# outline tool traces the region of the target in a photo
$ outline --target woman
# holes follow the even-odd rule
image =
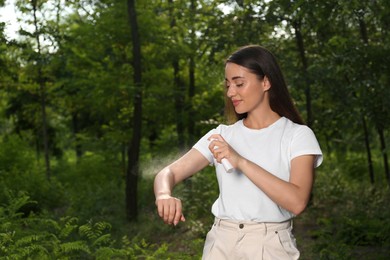
[[[274,56],[262,46],[251,45],[239,49],[228,58],[225,65],[226,105],[225,111],[229,119],[235,121],[230,125],[220,125],[201,138],[187,154],[166,167],[156,175],[154,188],[158,213],[165,223],[175,225],[185,220],[180,199],[171,196],[172,190],[176,184],[191,176],[210,164],[215,165],[220,193],[212,208],[212,212],[215,217],[214,224],[207,235],[202,259],[298,259],[299,255],[292,232],[292,219],[303,211],[308,203],[314,180],[314,168],[322,164],[322,153],[314,133],[303,122],[293,104],[281,71]],[[227,160],[235,170],[229,173],[222,165],[222,160]]]

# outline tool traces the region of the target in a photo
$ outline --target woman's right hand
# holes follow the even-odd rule
[[[184,222],[185,220],[184,216],[182,212],[182,204],[180,199],[173,197],[169,195],[159,195],[156,200],[156,204],[159,216],[162,218],[165,223],[171,225],[172,223],[175,227],[180,221]]]

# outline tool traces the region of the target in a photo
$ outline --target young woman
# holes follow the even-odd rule
[[[261,46],[252,45],[240,48],[227,59],[225,66],[226,106],[225,110],[229,119],[234,121],[229,125],[221,125],[210,131],[197,142],[190,151],[176,161],[166,167],[156,175],[154,188],[158,213],[165,223],[176,225],[181,221],[185,221],[180,200],[171,195],[175,185],[211,164],[215,165],[220,194],[212,207],[212,212],[215,217],[214,223],[206,238],[202,259],[299,259],[299,254],[292,231],[292,219],[303,211],[308,203],[314,180],[314,169],[322,163],[322,152],[315,136],[311,129],[305,126],[292,101],[281,71],[273,54]],[[224,166],[226,159],[234,169],[228,172]]]

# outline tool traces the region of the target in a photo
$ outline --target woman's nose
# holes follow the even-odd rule
[[[235,91],[233,87],[234,86],[230,86],[227,91],[227,97],[231,98],[232,97],[234,96],[236,92]]]

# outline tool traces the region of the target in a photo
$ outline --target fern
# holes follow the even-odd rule
[[[125,235],[122,239],[123,249],[125,251],[119,251],[122,253],[126,252],[127,259],[145,259],[149,260],[160,259],[170,259],[168,251],[168,245],[166,244],[159,246],[149,243],[144,239],[139,240],[139,237],[135,237],[130,241]],[[178,259],[176,256],[171,259]]]
[[[78,223],[78,219],[74,217],[66,217],[59,220],[62,222],[64,222],[64,226],[62,227],[60,231],[59,238],[63,238],[61,239],[67,238],[69,237],[71,233],[77,230],[78,226],[77,221]]]
[[[21,247],[24,246],[29,245],[41,240],[41,237],[38,235],[29,235],[21,238],[15,242],[15,246]]]
[[[81,251],[89,254],[91,253],[89,248],[85,241],[82,241],[78,240],[80,241],[67,242],[60,245],[60,247],[61,251],[67,254],[70,253],[78,251]]]
[[[86,237],[90,240],[94,239],[100,235],[101,234],[100,230],[94,231],[91,223],[88,223],[79,227],[79,233],[81,237]]]
[[[34,245],[29,245],[29,246],[24,248],[27,253],[26,257],[33,257],[33,259],[38,259],[38,256],[40,260],[42,256],[48,256],[48,252],[46,248],[45,247],[41,245],[33,244]]]
[[[100,247],[96,252],[94,256],[95,256],[96,260],[116,259],[135,259],[135,255],[133,255],[126,250],[124,249],[117,249],[110,247]]]
[[[93,247],[98,247],[102,245],[107,245],[111,244],[112,240],[111,238],[111,234],[107,234],[103,235],[94,240],[92,244]]]
[[[61,225],[55,220],[48,218],[44,218],[42,215],[41,217],[36,219],[36,224],[35,226],[41,230],[44,230],[48,232],[52,232],[57,233],[60,229],[61,231]]]
[[[95,228],[102,231],[105,230],[111,230],[112,226],[108,222],[100,221],[102,222],[98,222],[93,226],[97,227]]]
[[[58,220],[51,219],[44,216],[38,216],[31,214],[23,219],[17,211],[26,203],[30,203],[29,197],[23,193],[19,193],[20,197],[10,196],[9,202],[0,209],[0,259],[10,259],[14,260],[23,259],[38,259],[42,260],[59,259],[149,259],[172,259],[169,255],[167,245],[158,246],[154,244],[149,244],[146,240],[135,237],[130,240],[125,235],[121,241],[116,241],[112,238],[111,231],[111,224],[107,222],[101,221],[95,223],[91,220],[84,224],[80,225],[77,217],[65,217]],[[118,242],[118,247],[113,246]]]
[[[105,222],[100,222],[93,224],[92,225],[92,221],[89,221],[88,223],[79,227],[79,232],[82,237],[86,237],[90,240],[94,240],[102,236],[103,232],[103,231],[108,230],[108,232],[111,228],[111,226],[109,223]]]
[[[1,259],[47,259],[48,257],[48,252],[43,246],[34,244],[29,246],[21,247],[13,247],[9,248],[9,252],[4,256],[7,256]]]
[[[37,202],[35,201],[30,200],[30,197],[24,192],[22,191],[18,192],[15,196],[14,192],[9,190],[8,192],[7,190],[8,205],[4,205],[4,209],[2,213],[5,216],[12,219],[16,219],[23,215],[24,214],[18,211],[24,206],[28,204],[37,204]]]

